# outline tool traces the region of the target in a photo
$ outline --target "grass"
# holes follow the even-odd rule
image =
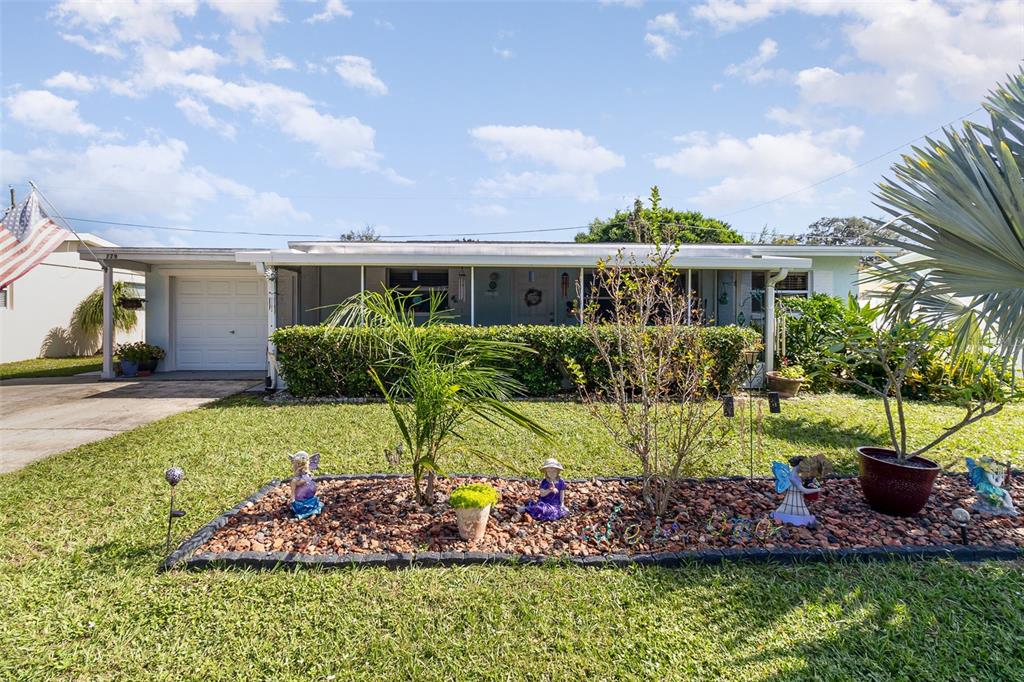
[[[324,472],[388,471],[382,449],[398,440],[383,405],[268,406],[253,398],[233,398],[52,457],[0,479],[0,643],[0,679],[327,679],[602,679],[625,678],[773,680],[808,679],[908,680],[927,679],[1024,680],[1024,570],[1019,564],[991,563],[968,567],[948,562],[780,567],[733,565],[677,569],[588,570],[565,566],[251,573],[221,572],[154,574],[163,553],[167,491],[161,472],[174,463],[186,468],[178,504],[189,511],[177,533],[191,532],[271,478],[288,475],[287,453],[297,449],[320,450]],[[865,399],[832,395],[785,402],[782,414],[766,420],[766,453],[758,458],[758,474],[766,473],[768,460],[799,452],[824,452],[850,472],[853,445],[883,441],[878,403]],[[522,407],[561,435],[553,445],[483,427],[465,434],[477,446],[510,461],[516,471],[533,471],[545,456],[558,454],[570,477],[633,472],[631,460],[612,446],[583,407],[574,404],[528,403]],[[967,454],[990,453],[1024,465],[1024,406],[1016,405],[947,442],[935,456],[948,464]],[[950,407],[914,403],[910,413],[925,435],[956,417]],[[745,473],[748,465],[737,444],[710,462],[706,474]],[[491,470],[474,458],[456,453],[445,462],[450,471]]]
[[[84,372],[99,371],[102,366],[102,360],[94,356],[86,357],[39,358],[0,364],[0,380],[21,378],[54,377],[70,376]]]

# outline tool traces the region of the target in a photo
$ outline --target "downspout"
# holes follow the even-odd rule
[[[275,391],[279,388],[277,357],[277,349],[272,337],[277,327],[277,270],[275,266],[258,263],[256,267],[262,270],[267,282],[268,315],[267,320],[267,365],[265,383],[266,391]]]
[[[778,272],[766,278],[765,303],[765,372],[774,371],[775,337],[776,318],[775,309],[775,285],[788,275],[788,268],[783,268]]]

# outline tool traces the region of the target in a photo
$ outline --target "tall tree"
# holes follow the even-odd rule
[[[847,217],[822,217],[810,225],[804,234],[796,236],[796,243],[810,245],[836,246],[849,245],[858,245],[875,246],[884,244],[886,239],[890,239],[895,236],[894,232],[880,226],[877,222],[865,217],[849,216]]]
[[[727,223],[695,211],[680,211],[660,205],[661,198],[658,186],[653,186],[649,199],[650,206],[642,209],[642,222],[644,230],[638,233],[629,221],[633,211],[617,210],[614,216],[606,220],[595,218],[589,226],[587,231],[576,234],[575,241],[580,243],[597,242],[642,242],[662,241],[672,243],[743,243],[745,239]]]

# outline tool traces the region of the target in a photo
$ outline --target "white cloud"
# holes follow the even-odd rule
[[[341,77],[343,81],[351,87],[362,89],[372,94],[379,95],[386,95],[388,91],[387,85],[375,75],[371,61],[364,57],[353,55],[345,55],[332,58],[328,61],[333,62],[336,73]]]
[[[505,60],[511,59],[515,57],[515,53],[513,50],[506,48],[499,48],[498,46],[494,46],[492,49],[495,54]]]
[[[64,40],[96,54],[107,56],[117,59],[123,58],[124,54],[116,45],[96,40],[91,40],[80,34],[75,34],[59,33],[60,37]]]
[[[894,0],[856,3],[827,0],[812,3],[795,0],[710,0],[692,9],[695,17],[707,21],[720,30],[732,30],[790,10],[816,16],[834,16],[844,19],[843,31],[855,56],[862,64],[845,72],[822,66],[805,69],[797,76],[802,95],[810,102],[877,110],[924,110],[950,97],[965,101],[977,101],[1003,76],[1015,69],[1020,57],[1020,5],[1018,0],[1000,0],[966,3],[945,3],[934,0]]]
[[[636,8],[640,7],[644,4],[644,0],[598,0],[600,5],[609,6],[619,6],[631,8]]]
[[[262,36],[255,33],[240,33],[233,31],[227,37],[227,41],[234,51],[236,60],[242,64],[252,61],[266,70],[292,70],[296,68],[294,62],[283,55],[279,55],[273,58],[267,58]]]
[[[652,19],[648,20],[646,27],[647,31],[673,35],[683,36],[685,33],[675,13],[673,12],[668,12],[663,14],[658,15]]]
[[[176,102],[176,107],[183,113],[187,120],[195,125],[212,130],[228,139],[234,139],[236,132],[233,126],[216,118],[210,113],[207,105],[190,97],[183,97]]]
[[[342,0],[326,0],[323,12],[315,14],[305,20],[305,23],[311,23],[328,22],[337,17],[351,17],[353,12],[349,9]]]
[[[644,39],[652,55],[667,62],[678,50],[673,38],[687,37],[691,33],[684,30],[674,12],[668,12],[659,15],[649,20],[646,25],[647,30]]]
[[[0,155],[5,171],[15,182],[35,177],[67,214],[127,216],[137,222],[141,218],[188,222],[203,203],[234,201],[239,210],[238,216],[259,224],[276,224],[282,219],[310,220],[309,214],[296,209],[287,198],[272,192],[258,192],[247,186],[188,162],[188,146],[177,138],[160,141],[143,141],[132,145],[110,144],[93,144],[82,150],[35,149],[23,154],[3,150]],[[118,244],[133,245],[155,238],[152,233],[125,231],[117,237]],[[82,183],[81,178],[89,178],[89,183]],[[164,233],[157,241],[166,241]]]
[[[646,33],[644,37],[644,42],[648,45],[651,54],[663,60],[668,61],[677,51],[677,49],[670,39],[660,34]]]
[[[778,43],[770,38],[766,38],[761,43],[756,54],[752,57],[738,64],[730,64],[725,71],[726,75],[738,77],[749,83],[758,83],[763,81],[786,77],[787,73],[783,70],[766,68],[766,65],[778,55]]]
[[[93,31],[107,30],[115,42],[139,43],[143,42],[170,45],[180,40],[180,34],[175,23],[177,16],[195,16],[198,3],[194,0],[178,0],[170,2],[150,2],[142,0],[122,0],[118,2],[84,2],[80,0],[62,0],[53,11],[57,17],[72,27],[85,27]],[[242,7],[250,3],[232,3]],[[77,38],[72,40],[65,35],[66,40],[76,42]]]
[[[395,28],[394,24],[386,19],[374,18],[373,21],[374,25],[380,28],[387,30],[394,30]]]
[[[91,92],[95,86],[94,82],[88,77],[78,73],[63,71],[44,81],[45,85],[52,88],[60,88],[72,90],[80,92]]]
[[[489,125],[471,129],[469,133],[492,161],[504,163],[508,162],[525,161],[553,168],[554,172],[523,171],[518,173],[506,171],[494,178],[478,181],[476,189],[478,193],[493,196],[510,196],[520,194],[569,194],[586,200],[599,196],[596,184],[596,176],[625,165],[623,157],[600,145],[595,138],[586,135],[578,130],[543,128],[538,126],[509,126]]]
[[[100,131],[96,126],[85,122],[78,113],[78,101],[63,98],[45,90],[30,90],[18,92],[4,99],[6,115],[29,128],[63,134],[94,135]]]
[[[818,132],[806,130],[776,135],[762,133],[746,139],[724,134],[712,139],[704,133],[692,134],[675,138],[681,146],[675,153],[655,158],[654,163],[657,168],[689,177],[715,182],[691,199],[697,203],[716,207],[767,199],[798,190],[834,174],[852,169],[856,163],[842,151],[857,146],[862,135],[860,128],[848,127]],[[811,190],[794,196],[792,201],[809,201],[814,195]]]
[[[205,0],[208,4],[221,13],[235,27],[244,31],[254,31],[263,28],[272,23],[284,21],[279,9],[279,2],[275,0]]]

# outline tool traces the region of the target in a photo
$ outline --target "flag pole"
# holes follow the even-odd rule
[[[29,180],[28,183],[33,190],[36,191],[43,200],[50,208],[55,215],[59,218],[65,228],[72,232],[85,247],[93,258],[103,267],[107,267],[92,250],[88,243],[83,239],[64,217],[57,208],[44,194],[33,181]]]

